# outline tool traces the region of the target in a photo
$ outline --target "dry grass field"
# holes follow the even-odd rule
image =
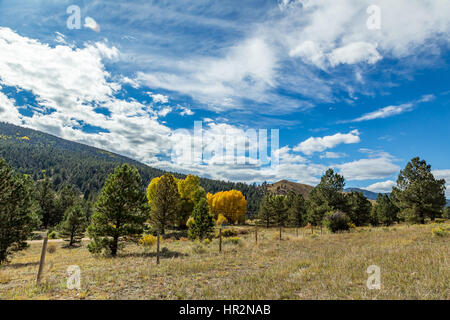
[[[0,267],[0,299],[7,299],[450,299],[450,236],[433,236],[432,231],[436,224],[410,226],[400,225],[387,228],[357,228],[350,233],[338,234],[311,234],[309,230],[301,230],[299,236],[291,229],[285,229],[282,242],[278,240],[278,231],[274,229],[259,229],[259,239],[256,245],[252,227],[235,227],[240,231],[250,233],[238,235],[239,240],[224,240],[223,251],[219,254],[217,238],[208,244],[201,244],[185,240],[164,240],[161,245],[163,254],[160,265],[156,265],[155,248],[146,254],[141,247],[130,244],[116,258],[94,257],[87,250],[85,241],[82,247],[74,249],[61,248],[62,242],[50,242],[50,246],[56,246],[56,251],[48,253],[42,284],[36,287],[35,282],[41,247],[41,243],[32,243],[30,248],[15,255],[10,263]],[[81,290],[67,290],[67,267],[71,265],[78,265],[81,269]],[[381,269],[381,290],[369,290],[366,286],[368,275],[366,271],[369,265],[378,265]],[[450,226],[448,222],[442,228],[449,230]]]

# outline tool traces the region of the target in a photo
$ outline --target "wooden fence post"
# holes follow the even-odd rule
[[[160,233],[158,230],[157,235],[157,264],[161,263],[160,262]]]
[[[298,227],[296,227],[296,237],[298,237]]]
[[[280,227],[279,234],[280,232],[279,236],[279,240],[282,240],[282,228],[280,225]]]
[[[258,230],[256,226],[255,228],[255,241],[256,245],[258,241]]]
[[[44,238],[43,243],[41,254],[39,267],[36,282],[36,284],[39,285],[41,281],[41,277],[43,270],[45,262],[46,251],[47,247],[48,239],[48,235],[46,234]]]
[[[222,250],[222,226],[219,230],[219,252],[223,251]]]

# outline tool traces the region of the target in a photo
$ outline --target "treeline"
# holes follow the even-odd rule
[[[302,195],[291,192],[287,195],[266,194],[262,200],[258,216],[259,224],[267,227],[274,226],[282,227],[286,226],[299,227],[310,226],[311,228],[326,226],[333,232],[348,230],[355,226],[374,225],[391,225],[398,222],[425,223],[427,219],[434,220],[438,218],[449,218],[450,208],[444,208],[446,203],[445,194],[445,180],[436,180],[431,172],[431,166],[418,158],[413,158],[400,173],[397,180],[397,187],[393,188],[391,195],[379,194],[374,206],[361,192],[343,193],[345,182],[344,177],[330,169],[323,175],[319,184],[309,193],[309,199],[305,200]]]
[[[72,186],[83,195],[84,200],[95,201],[109,174],[113,173],[115,168],[124,163],[129,163],[137,168],[142,179],[141,188],[145,189],[151,180],[163,175],[165,171],[150,167],[128,158],[99,149],[62,139],[37,131],[0,122],[0,155],[19,173],[26,174],[36,181],[41,181],[48,177],[54,190],[59,192],[68,185]],[[200,185],[209,193],[235,189],[241,191],[247,199],[247,215],[253,218],[257,213],[263,194],[263,190],[255,184],[238,183],[219,181],[200,177]],[[187,175],[172,173],[175,178],[184,179]]]

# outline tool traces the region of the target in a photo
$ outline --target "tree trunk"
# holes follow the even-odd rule
[[[113,240],[113,242],[111,248],[111,254],[112,256],[116,256],[117,255],[118,243],[119,236],[118,235],[114,235]]]

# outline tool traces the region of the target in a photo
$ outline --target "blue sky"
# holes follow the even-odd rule
[[[78,1],[0,0],[0,119],[122,154],[159,168],[226,180],[256,182],[286,179],[314,185],[329,166],[345,176],[349,187],[360,187],[379,192],[388,192],[395,183],[399,170],[413,157],[420,156],[430,163],[436,176],[450,181],[450,152],[448,147],[450,111],[449,64],[450,4],[449,0],[362,0],[181,1]],[[203,121],[203,128],[207,137],[204,147],[213,149],[224,136],[242,138],[246,130],[279,129],[279,165],[275,167],[255,161],[250,164],[221,163],[212,157],[196,162],[181,152],[192,135],[195,121]],[[80,9],[81,29],[68,29],[68,8],[74,5]],[[380,22],[374,29],[367,22]]]

